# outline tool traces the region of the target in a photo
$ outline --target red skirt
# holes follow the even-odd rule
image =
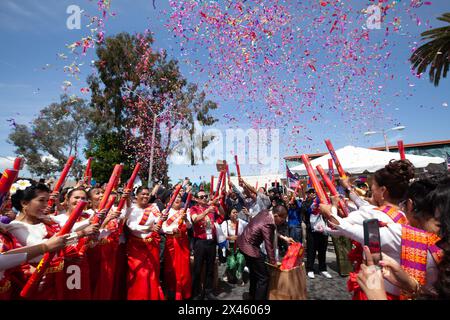
[[[112,300],[127,300],[127,276],[128,264],[127,257],[126,253],[127,249],[126,243],[119,243],[117,248],[115,257],[116,261],[116,268],[114,276],[114,286],[112,296]]]
[[[63,271],[65,265],[64,261],[62,257],[56,257],[51,263],[45,274],[41,280],[35,291],[29,296],[28,300],[64,300],[65,298],[64,294],[65,284],[65,276]],[[27,277],[31,276],[31,272]]]
[[[128,264],[127,281],[127,300],[164,300],[164,296],[159,281],[160,269],[159,245],[160,239],[155,237],[150,243],[142,239],[130,236],[127,245]]]
[[[65,285],[64,288],[64,300],[90,300],[91,298],[90,270],[89,265],[89,261],[84,256],[81,261],[74,262],[66,261],[64,268]]]
[[[98,253],[100,256],[100,260],[98,276],[95,287],[93,293],[93,300],[108,300],[112,299],[113,293],[114,284],[116,267],[116,254],[118,246],[118,241],[107,238],[97,244],[98,249]]]
[[[164,280],[166,281],[167,287],[170,291],[175,292],[176,296],[175,295],[176,300],[189,299],[191,296],[192,279],[190,269],[190,258],[189,241],[186,233],[185,232],[178,236],[167,235],[164,254]]]

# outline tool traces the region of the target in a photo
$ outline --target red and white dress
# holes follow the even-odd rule
[[[123,261],[117,257],[119,246],[119,237],[122,230],[121,225],[121,221],[124,217],[126,210],[122,209],[122,215],[117,219],[111,220],[105,227],[105,229],[100,230],[100,238],[93,250],[97,256],[94,260],[97,260],[96,267],[95,279],[92,283],[93,294],[91,299],[98,300],[109,300],[114,299],[114,291],[118,261]],[[119,275],[123,276],[123,270],[120,270]],[[113,207],[111,211],[116,210]]]
[[[65,260],[63,273],[65,278],[64,295],[64,300],[87,300],[91,299],[91,283],[90,266],[87,257],[80,255],[80,244],[84,242],[78,242],[67,246],[64,250],[64,256]],[[74,225],[71,231],[75,232],[83,229],[90,224],[89,218],[91,217],[90,212],[83,212]],[[69,216],[64,211],[58,215],[50,217],[62,228],[67,223]],[[88,251],[87,255],[91,254]]]
[[[134,205],[131,207],[131,211],[126,223],[129,230],[130,231],[127,244],[128,267],[127,278],[127,300],[160,300],[164,299],[164,295],[160,286],[159,280],[160,272],[160,235],[154,234],[150,231],[154,224],[158,222],[160,216],[160,212],[156,204],[152,204],[144,210]]]
[[[176,210],[171,208],[167,219],[163,224],[162,228],[164,233],[167,235],[166,240],[164,254],[164,278],[168,289],[175,293],[175,300],[189,299],[191,297],[192,283],[192,279],[190,267],[190,252],[189,241],[187,233],[187,229],[192,227],[188,219],[185,223],[181,218],[182,209]],[[178,233],[173,231],[178,228]]]
[[[65,279],[63,271],[64,269],[64,251],[62,250],[56,253],[50,265],[40,283],[37,289],[29,299],[36,300],[63,300],[64,298]],[[7,231],[9,232],[15,237],[21,246],[28,246],[40,244],[55,235],[60,229],[58,224],[54,223],[40,223],[32,225],[21,221],[15,220],[8,224]],[[28,261],[31,266],[36,267],[44,255],[42,255]],[[25,271],[24,275],[27,278],[31,276],[30,272]]]
[[[8,267],[0,263],[0,301],[4,301],[14,299],[13,290],[13,286],[18,286],[22,287],[24,284],[23,279],[22,281],[18,280],[14,281],[16,279],[15,274],[19,273],[21,272],[19,264],[26,262],[26,254],[22,254],[23,256],[21,261],[15,263],[15,266],[10,266]],[[20,247],[15,238],[9,233],[0,229],[0,254],[11,250]],[[0,258],[4,257],[0,255]]]

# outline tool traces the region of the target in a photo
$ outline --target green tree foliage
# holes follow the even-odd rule
[[[427,71],[427,68],[430,67],[429,73],[430,81],[435,83],[433,84],[438,87],[441,77],[446,78],[450,64],[450,26],[446,26],[444,27],[436,28],[422,33],[423,40],[429,40],[428,42],[416,49],[410,58],[413,69],[417,70],[417,75]],[[446,13],[437,19],[450,24],[450,13]]]
[[[9,136],[9,142],[16,147],[15,154],[22,156],[26,159],[26,163],[31,173],[44,176],[57,175],[61,172],[69,156],[76,156],[71,173],[78,178],[82,175],[83,169],[80,157],[80,146],[89,126],[90,111],[84,100],[73,98],[63,95],[59,103],[53,103],[41,110],[38,116],[29,125],[17,124],[13,129]]]
[[[108,150],[103,150],[101,156],[106,162],[102,162],[109,171],[114,159],[119,155],[122,160],[128,167],[132,167],[137,160],[142,163],[141,177],[146,180],[149,167],[152,145],[154,150],[153,179],[168,184],[168,158],[173,146],[172,132],[176,127],[193,128],[195,120],[202,121],[203,125],[211,125],[218,121],[208,114],[210,110],[217,108],[216,104],[205,99],[205,94],[198,91],[197,86],[187,82],[180,72],[177,61],[168,59],[164,50],[156,52],[152,49],[153,39],[149,33],[134,35],[123,33],[107,39],[97,50],[98,60],[94,63],[98,72],[87,79],[92,93],[91,106],[94,110],[95,130],[88,134],[99,139],[90,139],[85,153],[98,161],[99,142],[112,140],[116,141]],[[155,144],[152,144],[155,115],[157,119],[155,129]],[[96,166],[100,171],[102,166]]]

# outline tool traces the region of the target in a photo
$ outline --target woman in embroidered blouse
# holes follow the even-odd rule
[[[436,183],[429,179],[425,179],[411,184],[406,195],[407,200],[403,202],[406,215],[410,223],[410,226],[404,225],[397,223],[389,223],[380,227],[381,249],[386,261],[392,261],[392,259],[403,266],[405,270],[413,275],[419,283],[429,290],[433,287],[437,277],[437,266],[441,254],[439,249],[435,245],[439,238],[430,232],[436,231],[439,225],[434,223],[435,219],[432,208],[432,204],[428,196],[436,187]],[[364,241],[363,226],[358,224],[351,224],[331,212],[331,207],[327,205],[321,205],[321,210],[329,219],[329,223],[333,229],[327,230],[332,234],[346,236],[362,244]],[[402,293],[397,284],[389,282],[385,282],[386,291],[394,298]],[[425,248],[422,255],[416,256],[417,246]],[[335,206],[337,198],[334,198],[334,206]],[[421,242],[416,243],[416,239]],[[422,259],[424,255],[427,259]],[[410,251],[410,246],[413,246]]]
[[[381,300],[386,299],[384,288],[383,276],[398,283],[405,290],[412,290],[419,298],[428,299],[450,299],[450,282],[448,269],[450,269],[450,178],[446,178],[442,180],[431,194],[423,195],[428,197],[432,205],[431,210],[434,214],[434,218],[439,220],[436,224],[434,220],[429,219],[425,225],[431,230],[435,230],[439,229],[439,235],[441,238],[436,245],[442,248],[441,259],[438,265],[438,275],[433,290],[424,290],[418,285],[416,281],[411,284],[411,278],[394,259],[384,259],[379,263],[383,268],[383,272],[379,269],[375,268],[370,258],[370,252],[367,247],[367,266],[363,265],[360,273],[358,276],[358,282],[364,291],[371,300]],[[421,207],[420,203],[414,205]],[[384,272],[386,268],[390,273]]]
[[[391,160],[385,167],[376,171],[372,183],[372,201],[370,203],[362,199],[352,190],[348,179],[342,179],[341,184],[346,189],[349,194],[349,198],[356,204],[358,210],[350,212],[344,221],[351,225],[357,225],[362,226],[364,220],[369,219],[377,219],[385,224],[390,223],[408,223],[405,215],[398,206],[403,199],[408,187],[409,182],[414,176],[414,167],[409,160]],[[356,281],[356,275],[359,270],[359,266],[362,262],[362,247],[358,242],[353,242],[354,247],[349,254],[349,258],[354,265],[354,272],[349,274],[348,287],[354,294],[352,298],[356,300],[365,299],[364,293],[360,290]]]

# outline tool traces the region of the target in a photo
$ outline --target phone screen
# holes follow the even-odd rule
[[[369,247],[375,266],[382,259],[381,254],[381,245],[379,227],[378,219],[370,219],[364,221],[363,226],[364,224],[364,241],[365,245]]]

